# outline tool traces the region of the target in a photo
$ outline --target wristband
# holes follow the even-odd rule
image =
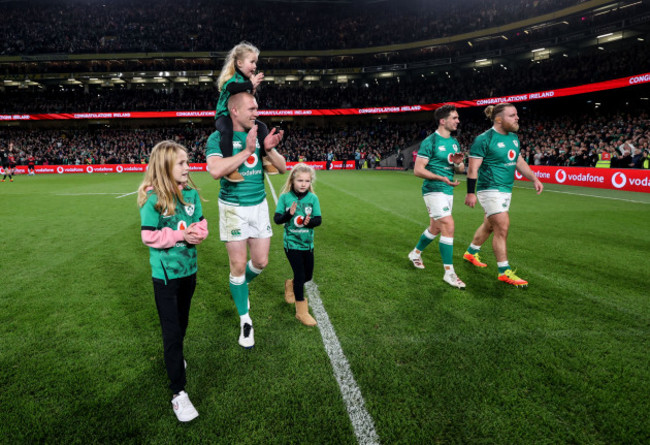
[[[477,179],[475,178],[467,178],[467,193],[470,194],[470,193],[473,194],[475,193],[476,183]]]

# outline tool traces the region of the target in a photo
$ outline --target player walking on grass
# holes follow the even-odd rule
[[[319,226],[322,221],[319,199],[313,192],[313,183],[315,179],[315,172],[313,168],[302,162],[294,166],[283,188],[277,204],[274,219],[275,224],[284,224],[284,249],[294,274],[294,279],[285,281],[285,301],[290,304],[295,303],[296,317],[300,322],[307,326],[315,326],[318,322],[309,314],[308,301],[304,296],[304,284],[312,279],[314,266],[314,228]]]
[[[463,289],[467,286],[456,275],[453,264],[453,253],[454,221],[452,216],[453,200],[453,189],[460,183],[454,180],[454,172],[464,172],[463,155],[460,151],[460,143],[450,134],[457,129],[459,122],[459,115],[454,105],[446,104],[435,110],[434,117],[438,125],[437,130],[422,142],[415,161],[414,172],[416,176],[424,179],[422,190],[423,197],[430,217],[430,223],[421,236],[415,248],[409,253],[408,257],[416,268],[424,269],[421,253],[440,233],[439,248],[444,270],[443,280],[452,286]]]
[[[478,267],[488,266],[480,260],[479,251],[484,242],[493,234],[492,243],[497,262],[499,280],[518,287],[526,287],[528,282],[518,277],[509,264],[507,257],[507,239],[509,228],[509,211],[514,181],[515,170],[519,171],[523,176],[532,181],[538,195],[543,191],[543,185],[520,154],[520,144],[516,133],[519,128],[517,110],[513,104],[501,103],[495,106],[491,105],[485,109],[485,115],[494,123],[492,128],[476,137],[470,151],[465,204],[473,208],[478,200],[485,211],[484,221],[475,233],[472,242],[463,256],[465,260]]]
[[[183,344],[188,324],[190,307],[196,284],[197,262],[197,246],[208,236],[207,221],[203,218],[200,198],[189,176],[188,156],[185,147],[172,141],[163,141],[154,146],[151,153],[149,166],[143,181],[138,190],[138,202],[141,218],[141,238],[145,245],[149,246],[155,299],[162,330],[165,364],[173,396],[171,405],[179,421],[185,422],[193,420],[198,414],[185,391],[186,380]]]
[[[15,173],[16,166],[15,155],[13,149],[13,143],[9,143],[8,149],[0,153],[4,175],[1,182],[5,182],[7,176],[9,176],[10,182],[13,182],[13,176]]]
[[[232,137],[233,157],[223,157],[220,146],[221,133],[217,130],[208,139],[206,151],[208,170],[214,179],[220,179],[219,208],[219,219],[220,239],[225,243],[230,262],[230,290],[240,317],[240,329],[239,344],[246,349],[254,346],[254,334],[252,321],[249,314],[249,283],[257,277],[267,265],[272,232],[265,190],[260,148],[257,139],[257,125],[258,107],[254,96],[248,93],[240,93],[229,98],[228,107],[232,119],[234,132]],[[279,171],[283,173],[287,170],[285,159],[275,149],[282,139],[284,131],[277,132],[275,127],[264,140],[264,149],[268,158]],[[245,181],[236,183],[230,182],[223,177],[237,169],[246,177]],[[247,263],[248,249],[251,259]]]
[[[254,94],[264,78],[263,73],[255,73],[259,54],[259,49],[247,42],[243,41],[231,49],[226,58],[217,82],[220,93],[216,111],[216,129],[221,133],[220,148],[224,159],[233,155],[232,137],[233,129],[233,123],[230,116],[227,104],[230,97],[235,94],[246,92]],[[263,166],[268,175],[273,175],[279,172],[269,160],[264,150],[261,153]],[[268,133],[268,128],[262,121],[255,121],[258,128],[258,139],[261,147]],[[240,182],[245,180],[237,169],[225,176],[225,179],[231,182]]]

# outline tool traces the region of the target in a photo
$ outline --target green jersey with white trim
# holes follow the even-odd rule
[[[470,158],[479,158],[483,160],[478,172],[477,191],[490,190],[511,193],[514,181],[516,166],[520,151],[520,146],[518,136],[514,133],[510,132],[504,135],[492,128],[476,137],[471,147],[469,155]]]
[[[453,182],[454,174],[454,166],[450,156],[460,151],[460,145],[454,137],[444,138],[436,131],[423,140],[418,151],[417,157],[427,159],[426,170],[440,176],[446,177]],[[441,192],[452,196],[454,187],[447,184],[442,181],[436,180],[425,179],[422,186],[422,194],[425,195],[436,192]]]
[[[239,70],[235,70],[235,72],[233,76],[225,82],[220,91],[220,95],[218,101],[215,118],[217,118],[223,115],[230,115],[227,105],[228,101],[231,96],[230,92],[228,90],[228,85],[232,83],[244,83],[250,80],[243,76]]]
[[[275,213],[283,214],[290,209],[293,203],[297,201],[297,207],[295,212],[291,219],[284,224],[284,248],[294,250],[312,250],[314,247],[314,229],[305,227],[303,223],[307,213],[311,212],[309,217],[322,216],[318,197],[309,191],[301,200],[292,191],[283,194],[279,197]]]
[[[262,163],[261,156],[261,151],[258,140],[256,139],[256,149],[254,153],[250,155],[246,161],[239,166],[238,171],[246,180],[236,183],[231,182],[224,178],[220,180],[220,187],[219,199],[224,202],[230,205],[243,206],[252,206],[263,202],[266,196]],[[212,156],[216,156],[223,157],[220,146],[220,132],[215,130],[208,139],[206,151],[206,159]],[[243,132],[233,131],[233,156],[245,149],[247,133]]]
[[[202,208],[200,199],[196,189],[186,188],[181,191],[187,206],[177,202],[174,215],[163,215],[154,208],[159,199],[153,191],[149,192],[147,202],[140,208],[141,224],[142,229],[159,230],[166,228],[170,228],[174,230],[185,230],[189,225],[202,219]],[[153,277],[164,280],[187,277],[197,272],[197,247],[180,240],[172,247],[163,249],[150,247],[150,262]]]

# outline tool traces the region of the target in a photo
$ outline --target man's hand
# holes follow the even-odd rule
[[[246,139],[246,145],[245,150],[252,154],[254,153],[256,149],[257,137],[258,127],[257,125],[253,125],[251,129],[248,132]]]
[[[477,198],[476,194],[474,193],[470,193],[472,194],[467,194],[465,200],[465,205],[470,206],[468,207],[474,208],[476,204]]]
[[[276,128],[272,128],[271,130],[264,140],[264,147],[266,151],[269,151],[276,147],[280,143],[283,138],[284,130],[280,130],[279,133]]]

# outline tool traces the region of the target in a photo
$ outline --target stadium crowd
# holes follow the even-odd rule
[[[650,117],[646,111],[633,115],[624,112],[598,113],[594,112],[568,116],[538,115],[531,111],[521,113],[521,127],[519,133],[523,153],[530,165],[595,166],[599,154],[606,152],[612,155],[612,167],[627,168],[642,168],[650,147]],[[172,138],[188,147],[190,162],[205,162],[205,144],[213,127],[189,125],[183,127],[146,129],[56,130],[35,130],[11,129],[0,131],[0,147],[6,148],[11,141],[19,152],[18,161],[22,164],[32,154],[39,164],[63,164],[144,163],[152,147],[161,140]],[[289,126],[279,151],[290,161],[326,161],[329,153],[334,160],[367,160],[370,166],[375,166],[382,159],[418,144],[433,128],[432,123],[423,121],[402,123],[377,120],[370,124],[366,122],[328,128],[314,128],[297,125]],[[482,119],[465,118],[461,110],[461,125],[457,136],[463,151],[468,151],[474,137],[486,129],[486,122]]]
[[[2,2],[0,10],[4,18],[0,27],[1,55],[59,53],[137,52],[168,51],[208,51],[223,50],[235,41],[244,39],[255,42],[266,50],[298,50],[341,49],[362,46],[380,46],[448,36],[501,25],[559,10],[576,3],[569,0],[515,0],[508,2],[469,0],[432,4],[427,0],[408,0],[397,2],[318,3],[318,14],[314,14],[314,5],[308,2],[222,1],[157,0],[153,8],[150,2],[137,5],[125,0],[90,2],[74,0]]]
[[[638,42],[626,49],[614,53],[595,50],[569,59],[561,57],[537,62],[524,61],[509,68],[500,66],[439,72],[435,75],[422,76],[412,75],[392,78],[350,82],[346,85],[326,85],[304,83],[300,85],[281,85],[265,82],[257,93],[261,109],[302,109],[389,106],[422,104],[475,99],[544,90],[606,80],[645,72],[650,64],[650,42]],[[44,113],[118,111],[209,110],[214,110],[219,91],[210,83],[209,87],[148,89],[92,88],[86,94],[79,88],[54,88],[44,91],[29,91],[10,89],[0,93],[0,114],[17,113]]]

